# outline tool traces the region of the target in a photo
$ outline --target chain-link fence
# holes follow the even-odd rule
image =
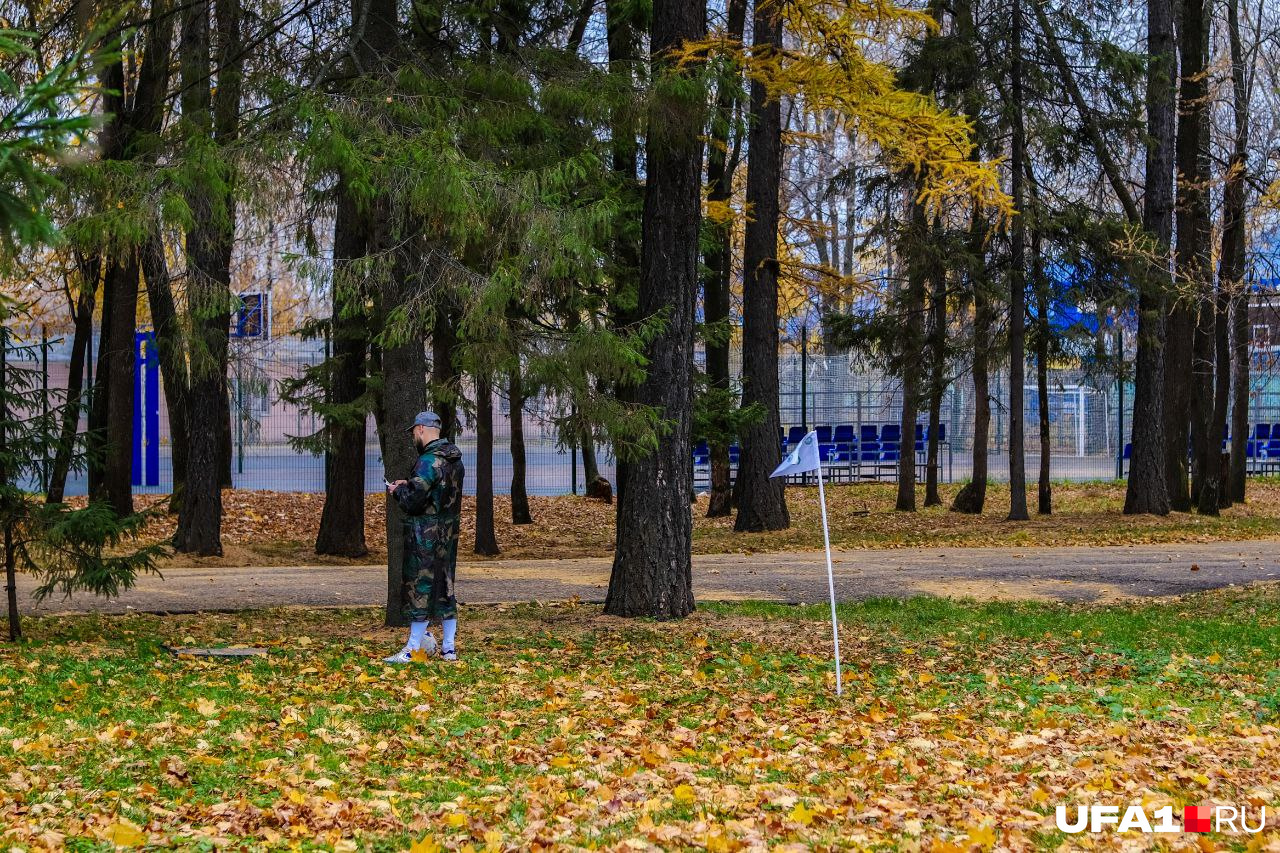
[[[846,355],[816,355],[790,351],[780,354],[780,414],[785,439],[817,427],[834,479],[894,479],[898,454],[916,452],[923,467],[928,406],[922,406],[915,441],[899,436],[902,399],[900,382]],[[324,341],[280,339],[233,341],[228,380],[231,398],[232,478],[236,488],[320,492],[324,485],[324,459],[294,450],[289,437],[312,434],[322,425],[312,411],[280,399],[281,383],[325,359]],[[1039,398],[1033,365],[1028,367],[1024,414],[1028,478],[1033,480],[1040,464],[1039,406],[1048,407],[1052,478],[1085,481],[1115,478],[1128,468],[1125,451],[1131,432],[1132,384],[1088,376],[1074,369],[1051,369],[1045,401]],[[583,491],[584,471],[580,448],[560,442],[555,420],[566,415],[568,401],[539,395],[526,401],[523,418],[529,493],[549,495]],[[169,420],[154,354],[140,338],[134,453],[135,486],[139,492],[166,493],[172,488]],[[971,476],[975,397],[971,375],[954,377],[941,399],[939,473],[943,481],[963,481]],[[1250,422],[1278,435],[1269,464],[1280,471],[1280,383],[1272,363],[1258,358],[1252,382]],[[988,468],[991,480],[1008,479],[1008,371],[993,371],[990,379],[991,415]],[[57,340],[9,350],[11,356],[46,374],[49,389],[66,388],[69,344]],[[501,393],[495,395],[494,480],[497,491],[506,493],[511,476],[509,403]],[[372,417],[367,424],[366,485],[371,492],[380,490],[383,478],[404,472],[385,472]],[[474,471],[476,440],[474,421],[465,423],[457,440],[469,468]],[[614,480],[614,461],[607,445],[594,448],[602,476]],[[695,483],[704,489],[709,474],[704,455],[695,452]],[[1265,437],[1255,446],[1252,470],[1268,468]],[[83,494],[86,484],[82,471],[70,477],[67,494]],[[213,440],[211,432],[195,440]]]

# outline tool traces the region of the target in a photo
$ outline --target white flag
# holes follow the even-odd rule
[[[771,475],[771,478],[792,474],[819,470],[821,466],[819,444],[815,430],[804,436],[799,445],[788,455]]]

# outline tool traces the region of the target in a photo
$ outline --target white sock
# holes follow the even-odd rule
[[[457,621],[455,617],[452,619],[447,619],[442,621],[443,633],[443,643],[442,648],[447,651],[454,650],[457,625]]]
[[[410,650],[419,650],[423,648],[428,625],[426,620],[411,622],[409,639],[405,646]]]

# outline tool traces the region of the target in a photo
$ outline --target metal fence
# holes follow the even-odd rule
[[[236,488],[323,492],[325,463],[321,457],[293,450],[288,438],[316,432],[321,423],[311,411],[280,399],[281,382],[324,360],[324,342],[282,338],[233,341],[228,380],[232,404],[233,481]],[[1033,478],[1039,466],[1039,407],[1045,404],[1049,413],[1052,478],[1081,481],[1113,479],[1125,469],[1124,448],[1130,439],[1132,386],[1089,377],[1075,369],[1050,370],[1047,397],[1041,401],[1029,368],[1025,412],[1027,471]],[[784,428],[843,427],[857,437],[874,427],[879,438],[885,425],[898,425],[902,402],[900,383],[846,355],[805,355],[792,351],[780,355],[780,415]],[[577,449],[560,443],[554,421],[565,413],[568,401],[542,396],[526,401],[524,419],[528,490],[533,494],[556,495],[584,489],[583,467]],[[168,421],[162,382],[147,381],[148,369],[155,375],[154,355],[140,345],[134,484],[138,493],[168,493],[172,485]],[[941,421],[945,432],[940,469],[942,481],[960,481],[970,477],[974,403],[972,378],[957,376],[942,398]],[[992,480],[1008,479],[1008,372],[995,371],[990,378],[991,416],[988,470]],[[1262,363],[1253,377],[1251,423],[1276,424],[1280,436],[1280,381],[1268,363]],[[50,389],[66,388],[68,343],[56,340],[47,346],[47,367],[40,343],[10,350],[10,356],[46,373]],[[495,394],[494,479],[497,492],[507,492],[511,474],[509,404],[501,393]],[[856,447],[857,459],[837,472],[855,477],[893,479],[895,466],[884,459],[870,460]],[[369,491],[379,491],[385,473],[372,418],[367,425],[366,484]],[[474,471],[476,436],[473,423],[466,423],[457,440],[467,465]],[[614,480],[614,461],[607,445],[596,449],[602,475]],[[82,494],[87,484],[82,471],[69,480],[67,494]],[[695,483],[702,489],[707,481],[706,467],[695,466]],[[1280,467],[1280,447],[1272,460]]]

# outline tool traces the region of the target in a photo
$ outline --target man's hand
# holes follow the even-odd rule
[[[402,479],[387,483],[387,492],[394,492],[397,487],[407,484],[407,480]]]

